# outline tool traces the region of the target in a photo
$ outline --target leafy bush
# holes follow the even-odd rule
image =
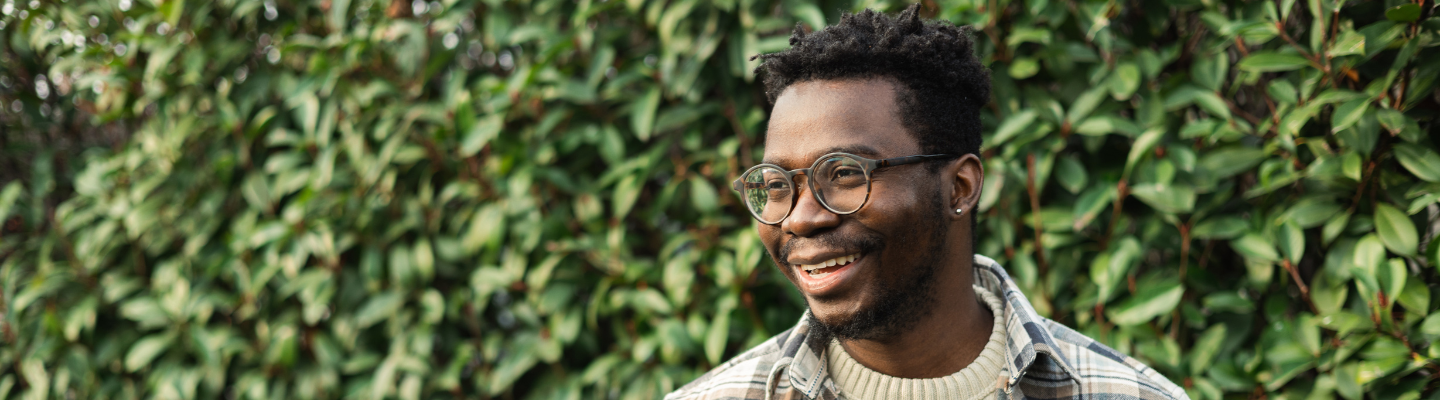
[[[783,49],[796,20],[810,29],[838,19],[839,11],[869,7],[896,11],[902,3],[747,0],[327,1],[306,5],[251,0],[50,2],[5,0],[0,21],[4,57],[0,67],[0,166],[0,364],[0,398],[654,398],[795,323],[804,303],[770,264],[742,208],[724,184],[761,155],[767,110],[748,56]],[[1440,331],[1437,223],[1440,177],[1435,123],[1440,56],[1434,2],[1237,1],[1021,2],[972,0],[925,4],[932,16],[975,27],[996,87],[987,125],[980,251],[1004,262],[1042,313],[1140,358],[1202,398],[1251,396],[1416,398],[1436,394]]]

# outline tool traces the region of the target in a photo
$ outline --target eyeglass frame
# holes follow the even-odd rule
[[[784,173],[786,180],[792,187],[796,186],[794,180],[794,176],[803,174],[808,177],[812,170],[816,169],[822,161],[835,156],[842,156],[851,158],[859,162],[865,173],[865,180],[866,193],[864,198],[854,210],[846,212],[837,211],[822,198],[814,185],[814,179],[805,179],[813,198],[829,212],[839,215],[848,215],[857,212],[867,204],[872,191],[872,176],[875,171],[884,168],[959,157],[953,154],[913,155],[876,160],[853,154],[842,152],[832,152],[818,157],[809,168],[788,170],[778,165],[767,163],[758,164],[749,168],[732,182],[731,188],[741,197],[741,201],[756,220],[766,225],[779,225],[791,214],[798,203],[798,190],[791,194],[791,204],[785,214],[773,223],[764,221],[750,205],[744,194],[745,185],[744,178],[756,169],[769,166]]]

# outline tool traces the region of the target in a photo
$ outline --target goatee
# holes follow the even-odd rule
[[[935,277],[941,263],[948,234],[945,228],[948,218],[943,214],[925,220],[931,221],[928,225],[930,245],[925,249],[920,262],[912,266],[908,274],[890,284],[874,286],[869,297],[875,300],[843,320],[828,323],[818,318],[813,311],[807,312],[812,347],[825,345],[832,339],[886,341],[908,331],[932,313],[937,301],[935,291]],[[939,196],[935,196],[932,209],[942,210],[943,203]],[[876,244],[880,244],[879,238],[866,238]],[[895,243],[903,243],[908,240],[899,240]]]

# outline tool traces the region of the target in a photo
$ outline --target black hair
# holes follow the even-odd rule
[[[915,137],[925,154],[978,154],[981,143],[980,110],[990,99],[990,80],[988,71],[975,56],[971,28],[955,26],[945,21],[920,21],[918,4],[913,4],[894,18],[868,9],[856,14],[843,14],[839,24],[807,34],[798,23],[789,40],[791,48],[780,52],[755,56],[764,61],[755,72],[763,72],[767,98],[772,103],[790,85],[811,80],[888,79],[895,83],[899,116],[903,124]]]

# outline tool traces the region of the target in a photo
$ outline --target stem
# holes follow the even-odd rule
[[[1035,182],[1035,157],[1033,153],[1027,156],[1027,179],[1026,186],[1035,223],[1034,229],[1035,253],[1040,276],[1043,278],[1048,275],[1048,264],[1046,260],[1042,239],[1043,231],[1040,207],[1040,203]]]
[[[1185,279],[1188,267],[1188,260],[1190,249],[1190,231],[1191,227],[1189,223],[1186,223],[1179,226],[1181,237],[1181,262],[1179,270],[1179,275],[1183,286],[1184,279]]]
[[[1113,207],[1112,217],[1110,223],[1107,227],[1107,231],[1101,243],[1101,248],[1108,248],[1108,243],[1112,237],[1123,207],[1123,201],[1128,193],[1128,186],[1125,178],[1123,178],[1117,185],[1117,192]]]
[[[1328,76],[1330,73],[1330,67],[1324,63],[1322,63],[1318,57],[1308,52],[1286,33],[1283,25],[1277,23],[1276,27],[1279,35],[1293,47],[1305,58],[1311,62],[1314,67],[1323,71]]]
[[[1314,304],[1310,297],[1308,287],[1301,278],[1297,270],[1290,260],[1287,259],[1282,261],[1282,265],[1290,274],[1292,278],[1301,291],[1303,297],[1310,308],[1316,315],[1320,314],[1319,310]]]

